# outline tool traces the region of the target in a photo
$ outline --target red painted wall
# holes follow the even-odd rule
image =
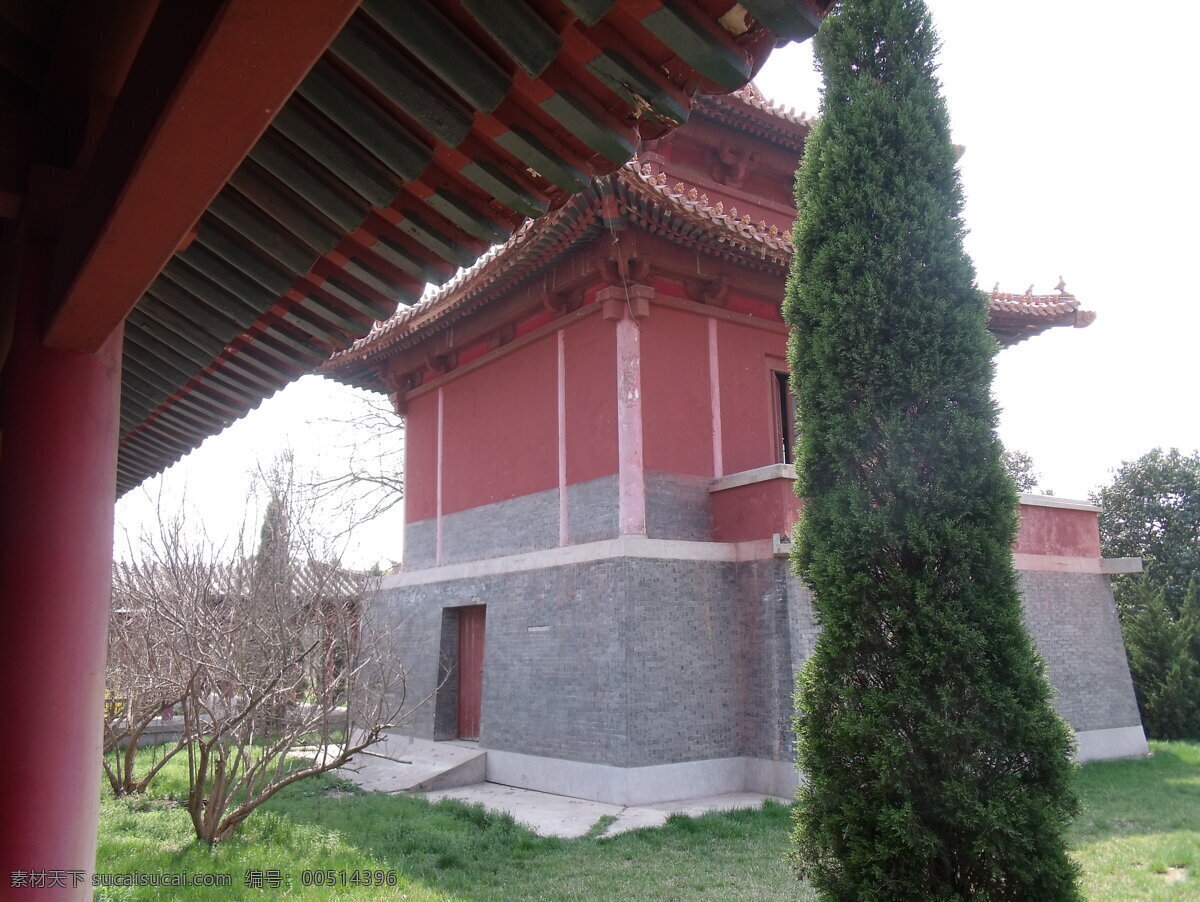
[[[653,305],[650,317],[641,321],[644,466],[646,470],[693,475],[713,475],[707,316]]]
[[[556,348],[552,334],[444,384],[442,502],[443,515],[557,487],[557,464]]]
[[[552,333],[443,384],[443,515],[558,486],[557,333]],[[617,473],[615,325],[594,314],[566,328],[565,353],[568,452],[567,481],[577,483]],[[406,521],[412,523],[436,516],[438,389],[432,389],[409,400],[406,422]]]
[[[785,540],[789,539],[800,512],[801,502],[794,492],[792,479],[773,479],[711,493],[713,532],[713,542],[737,542],[768,538],[777,533]]]
[[[737,295],[732,292],[724,307],[728,311],[770,320],[782,324],[782,315],[780,305],[782,301],[783,287],[782,280],[779,284],[780,296],[778,300],[769,303],[761,300]]]
[[[567,468],[567,483],[573,485],[618,472],[616,409],[616,352],[615,323],[603,320],[599,315],[591,315],[567,328],[565,335]]]
[[[405,522],[412,523],[436,516],[437,392],[433,391],[409,400],[406,416],[405,441]]]
[[[1020,526],[1014,552],[1021,553],[1093,558],[1101,557],[1097,512],[1022,504],[1020,508]]]
[[[729,474],[776,463],[775,432],[775,407],[771,369],[786,371],[786,337],[777,332],[732,322],[718,321],[718,337],[724,472]]]

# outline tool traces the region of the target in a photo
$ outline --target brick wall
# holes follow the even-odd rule
[[[418,569],[434,566],[436,562],[436,520],[432,518],[406,524],[405,528],[403,553],[405,567],[409,569]]]
[[[1059,713],[1078,731],[1141,725],[1108,576],[1098,573],[1018,572],[1026,622],[1037,649],[1046,662],[1051,681],[1057,691],[1054,704]]]
[[[567,486],[567,501],[568,541],[571,545],[614,538],[619,534],[618,513],[619,504],[618,491],[618,478],[614,475],[594,479],[584,482]]]
[[[387,621],[405,628],[393,647],[411,671],[410,695],[427,695],[438,683],[444,646],[443,608],[468,604],[488,605],[480,744],[490,748],[623,766],[666,763],[746,755],[746,736],[759,748],[779,747],[779,703],[764,718],[763,701],[779,691],[788,696],[791,678],[786,633],[760,621],[764,605],[779,623],[787,618],[777,586],[752,606],[740,604],[738,564],[619,558],[530,571],[455,580],[382,591],[377,599]],[[418,712],[411,724],[416,735],[445,737],[445,699]],[[762,655],[763,670],[750,675],[741,673],[747,655]]]
[[[558,489],[521,496],[444,516],[442,524],[443,544],[443,564],[477,560],[558,546]]]
[[[791,701],[796,673],[810,654],[817,636],[809,592],[791,574],[786,558],[740,562],[615,558],[512,573],[456,579],[382,591],[375,615],[402,631],[393,647],[410,671],[409,701],[433,693],[454,655],[453,607],[487,604],[481,744],[487,748],[627,767],[739,756],[784,761],[792,759]],[[1026,620],[1057,691],[1056,707],[1077,731],[1100,730],[1140,724],[1107,578],[1097,573],[1021,572]],[[429,705],[415,713],[410,730],[420,736],[446,738],[453,734],[453,676]]]
[[[559,546],[559,493],[555,489],[503,501],[444,516],[442,522],[443,544],[443,564],[480,560]],[[618,512],[617,477],[600,478],[567,487],[568,544],[577,544],[613,538],[618,535]],[[405,567],[411,571],[436,565],[436,519],[431,518],[407,524],[405,531]]]
[[[794,599],[789,596],[787,561],[782,559],[738,563],[738,600],[737,611],[739,626],[737,641],[739,692],[739,722],[741,754],[749,757],[788,761],[793,757],[792,704],[796,670],[803,661],[797,658],[796,636],[791,626],[793,607],[807,607],[806,596]]]
[[[652,538],[677,539],[699,541],[709,541],[712,536],[712,520],[709,487],[712,477],[647,471],[645,475],[647,535]]]

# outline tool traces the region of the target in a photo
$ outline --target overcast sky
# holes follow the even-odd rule
[[[959,165],[967,199],[968,251],[975,262],[980,287],[1049,293],[1062,274],[1070,291],[1098,317],[1088,329],[1056,329],[999,354],[995,394],[1003,410],[1000,433],[1008,447],[1029,451],[1043,476],[1042,485],[1068,497],[1082,497],[1111,478],[1110,469],[1158,445],[1200,448],[1196,394],[1200,296],[1192,269],[1199,242],[1200,175],[1196,166],[1195,38],[1200,20],[1195,3],[1154,3],[1155,15],[1133,15],[1133,7],[1112,1],[1051,0],[1025,5],[929,0],[942,45],[940,72],[956,142],[966,148]],[[777,51],[759,80],[765,93],[812,112],[818,104],[817,83],[800,77],[810,69],[808,46]]]
[[[1111,479],[1112,468],[1156,446],[1200,449],[1196,394],[1200,336],[1200,293],[1194,273],[1200,242],[1200,177],[1196,162],[1195,34],[1200,33],[1200,5],[1180,1],[1154,4],[1152,17],[1116,0],[1049,0],[1023,5],[927,0],[942,42],[941,73],[955,141],[967,149],[959,164],[966,195],[967,244],[981,287],[1050,293],[1062,275],[1069,289],[1098,319],[1086,329],[1056,329],[999,354],[994,392],[1002,409],[1001,436],[1008,447],[1030,452],[1045,486],[1060,496],[1081,498]],[[117,504],[119,550],[123,533],[153,518],[153,500],[161,490],[169,508],[184,494],[210,533],[220,536],[240,520],[251,469],[288,446],[294,449],[300,467],[336,469],[340,432],[322,419],[345,415],[348,389],[308,376]],[[817,111],[819,91],[808,45],[777,50],[757,80],[764,94],[800,111]],[[356,565],[400,557],[400,520],[395,515],[359,536],[347,556]]]

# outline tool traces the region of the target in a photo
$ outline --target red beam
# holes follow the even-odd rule
[[[186,3],[164,3],[152,21],[88,172],[82,199],[62,236],[55,259],[56,275],[46,339],[52,345],[94,352],[134,306],[276,114],[358,5],[359,0],[190,0]]]

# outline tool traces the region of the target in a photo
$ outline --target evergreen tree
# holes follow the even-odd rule
[[[1179,621],[1182,625],[1186,641],[1186,651],[1196,669],[1198,679],[1200,679],[1200,590],[1194,578],[1189,583],[1184,599],[1181,605]],[[1200,736],[1200,691],[1193,697],[1198,710],[1197,715],[1196,735]]]
[[[1197,663],[1200,646],[1200,605],[1197,601],[1194,583],[1188,588],[1179,618],[1173,618],[1164,590],[1147,570],[1134,584],[1130,593],[1131,604],[1121,623],[1141,717],[1147,732],[1153,738],[1173,740],[1200,736],[1200,667]]]
[[[822,632],[798,686],[798,762],[808,779],[797,800],[794,860],[800,873],[827,899],[1077,899],[1076,868],[1066,855],[1062,833],[1078,806],[1072,790],[1072,734],[1049,705],[1051,690],[1024,626],[1011,558],[1017,507],[1013,482],[1003,468],[990,390],[994,341],[986,330],[986,311],[962,246],[961,197],[946,112],[935,75],[935,37],[922,0],[845,0],[824,23],[815,44],[825,79],[821,118],[810,137],[798,177],[794,264],[785,302],[793,383],[801,418],[797,492],[808,499],[796,531],[794,564],[813,592]]]

